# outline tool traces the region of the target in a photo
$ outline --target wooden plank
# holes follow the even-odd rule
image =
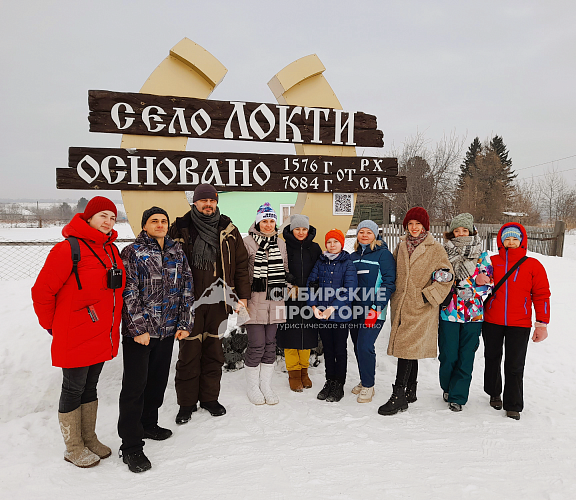
[[[328,108],[304,108],[297,106],[283,106],[275,104],[246,102],[236,105],[234,101],[223,101],[134,93],[124,93],[96,90],[89,90],[90,131],[95,132],[178,137],[205,138],[225,140],[246,140],[258,142],[295,142],[332,145],[356,145],[362,147],[383,147],[383,132],[377,129],[376,117],[362,112],[354,112],[353,140],[349,143],[347,126],[336,139],[336,118],[341,115],[340,130],[347,120],[350,113]],[[296,138],[291,125],[284,125],[280,131],[281,114],[280,107],[286,110],[285,118],[301,133],[300,141]],[[146,109],[150,116],[146,119]],[[112,109],[116,112],[113,118]],[[229,122],[228,134],[226,129]]]
[[[146,158],[154,158],[153,163],[157,164],[170,162],[179,167],[183,162],[188,166],[196,163],[198,169],[208,166],[211,161],[215,161],[219,168],[229,168],[230,162],[236,161],[235,169],[240,169],[243,161],[247,161],[253,166],[263,162],[273,173],[315,173],[319,175],[333,175],[341,169],[344,175],[349,175],[349,170],[354,170],[353,174],[369,174],[389,176],[396,176],[398,172],[398,163],[397,158],[384,157],[361,157],[293,155],[286,154],[282,155],[270,154],[213,152],[130,149],[116,148],[69,147],[69,155],[68,166],[76,169],[79,163],[87,157],[84,164],[95,162],[101,166],[105,159],[109,158],[106,163],[111,167],[120,162],[128,165],[137,159],[138,163],[144,163]]]
[[[390,193],[406,191],[406,176],[388,176],[362,173],[338,180],[336,174],[302,173],[268,173],[262,167],[247,171],[246,183],[243,183],[243,174],[237,175],[233,181],[228,169],[208,168],[203,173],[198,172],[195,180],[188,174],[186,183],[181,182],[181,172],[161,167],[160,176],[155,168],[130,172],[124,168],[110,167],[107,173],[113,184],[100,172],[96,175],[95,171],[86,166],[81,177],[77,168],[57,168],[57,189],[90,189],[151,190],[174,191],[181,190],[190,191],[201,182],[209,182],[221,191],[260,191],[283,192],[340,192],[349,193],[361,191],[378,191]]]

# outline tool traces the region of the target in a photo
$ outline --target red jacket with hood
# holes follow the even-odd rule
[[[54,366],[66,368],[84,367],[110,360],[117,355],[119,344],[119,331],[123,301],[122,294],[125,282],[125,272],[123,272],[123,287],[111,290],[107,286],[107,270],[111,268],[115,258],[117,267],[125,271],[119,252],[112,243],[119,235],[114,229],[107,235],[92,227],[76,213],[69,224],[64,227],[62,233],[64,237],[73,236],[83,239],[96,253],[105,264],[106,268],[83,242],[79,241],[81,259],[77,266],[82,289],[78,289],[76,278],[72,270],[71,248],[68,241],[59,242],[51,251],[32,289],[33,305],[41,326],[52,331],[52,362]],[[98,320],[93,322],[88,309],[91,305],[96,313]]]
[[[536,313],[536,321],[548,324],[550,317],[550,290],[546,272],[541,263],[536,258],[529,258],[523,262],[497,291],[495,295],[491,296],[486,302],[484,309],[485,313],[485,321],[494,324],[530,328],[532,324],[532,304]],[[515,263],[527,254],[527,235],[525,229],[520,223],[506,223],[500,230],[497,237],[498,255],[491,256],[494,274],[494,284],[498,283]],[[509,226],[515,226],[519,228],[523,236],[522,242],[518,248],[505,249],[501,241],[501,235],[504,229]]]

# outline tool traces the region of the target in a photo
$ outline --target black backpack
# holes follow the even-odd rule
[[[72,267],[72,271],[75,275],[78,287],[80,291],[82,288],[78,272],[78,264],[81,259],[80,246],[79,247],[78,237],[70,236],[65,239],[69,242],[71,249],[71,254],[73,266]]]
[[[81,283],[78,271],[78,264],[81,259],[81,254],[80,250],[79,239],[73,236],[70,236],[65,239],[69,242],[71,249],[72,265],[72,271],[75,276],[79,290],[83,290],[82,289]],[[90,246],[84,240],[80,239],[91,251],[95,255],[105,268],[107,268],[103,261],[98,256]],[[115,247],[117,252],[119,253],[118,249],[114,243],[111,247]],[[112,249],[113,257],[115,261],[114,250]]]

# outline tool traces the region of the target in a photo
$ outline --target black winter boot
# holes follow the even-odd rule
[[[324,386],[318,394],[316,399],[322,400],[326,400],[328,396],[329,396],[333,386],[336,382],[333,380],[328,379],[330,380],[327,380]]]
[[[405,394],[406,398],[406,399],[408,403],[413,403],[417,401],[416,390],[417,386],[417,382],[412,383],[407,386]]]
[[[377,412],[381,415],[394,415],[400,411],[404,411],[408,409],[408,404],[405,393],[406,389],[405,387],[397,385],[393,385],[393,392],[388,402],[380,407]]]
[[[192,413],[197,411],[197,405],[195,404],[192,406],[180,406],[179,411],[176,417],[176,424],[180,425],[184,424],[190,421],[192,416]]]
[[[143,452],[144,451],[140,450],[127,454],[122,454],[123,463],[127,464],[130,471],[136,473],[143,472],[149,470],[152,466],[149,460]]]
[[[344,393],[343,389],[344,385],[341,381],[333,381],[330,391],[326,399],[327,402],[336,402],[340,401],[343,397]]]

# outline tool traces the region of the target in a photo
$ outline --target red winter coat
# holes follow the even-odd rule
[[[550,290],[546,272],[541,263],[536,258],[529,258],[523,262],[497,291],[495,295],[491,296],[485,303],[485,322],[501,325],[523,327],[532,327],[532,304],[536,313],[536,321],[548,324],[550,317]],[[518,223],[507,223],[500,230],[497,238],[499,254],[491,257],[494,274],[494,284],[498,283],[515,263],[527,254],[527,236],[524,227]],[[519,227],[523,235],[522,241],[519,247],[515,249],[506,249],[501,242],[501,235],[504,228],[511,225]]]
[[[117,355],[119,344],[119,330],[123,302],[122,296],[125,280],[125,273],[121,257],[112,243],[117,237],[117,233],[114,229],[108,236],[93,228],[77,214],[62,230],[63,237],[73,236],[84,239],[106,265],[106,269],[83,242],[79,241],[81,259],[77,266],[82,287],[80,291],[72,268],[71,248],[68,241],[59,242],[51,251],[32,289],[33,304],[41,326],[52,331],[52,364],[57,367],[70,368],[88,366],[109,360]],[[123,269],[123,287],[114,290],[107,288],[107,270],[111,268],[114,255],[118,268]],[[99,320],[93,322],[88,311],[87,306],[93,306]]]

